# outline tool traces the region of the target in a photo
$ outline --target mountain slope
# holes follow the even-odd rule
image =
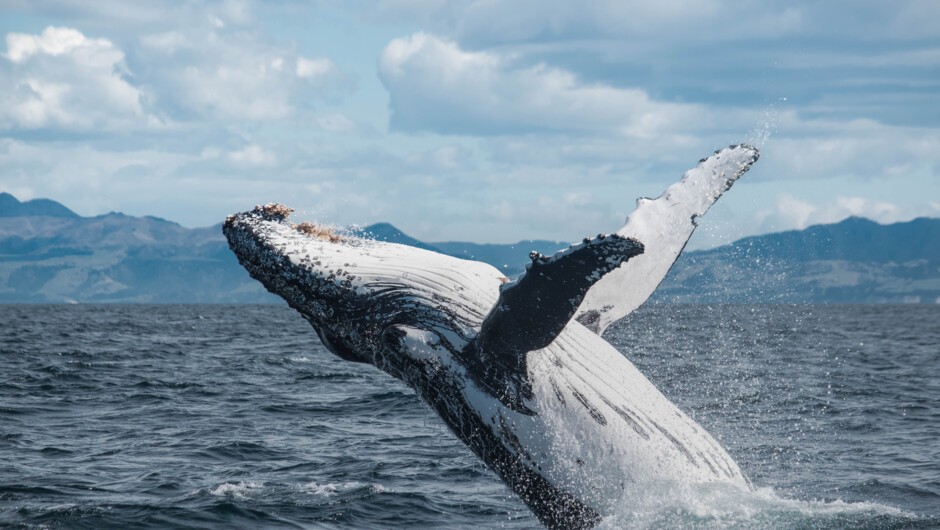
[[[78,218],[79,216],[61,204],[57,202],[47,199],[36,199],[24,202],[21,202],[12,195],[5,192],[0,192],[0,217],[39,216],[70,218]]]
[[[361,229],[353,231],[354,235],[381,241],[400,244],[437,252],[441,251],[432,245],[420,241],[404,233],[389,223],[377,223],[365,227]]]
[[[655,300],[706,303],[729,302],[763,303],[767,302],[898,303],[940,303],[940,219],[919,218],[909,222],[881,225],[866,219],[849,218],[839,223],[813,226],[801,231],[791,231],[746,238],[720,248],[683,254],[656,294]]]
[[[491,264],[509,277],[513,277],[523,272],[525,265],[530,262],[528,256],[531,250],[550,255],[559,250],[566,248],[570,244],[556,241],[532,240],[526,240],[511,244],[482,244],[467,242],[436,242],[431,244],[442,253],[465,259],[481,261]]]
[[[229,250],[218,226],[193,230],[156,217],[134,217],[116,213],[93,217],[80,217],[57,202],[46,200],[20,202],[6,194],[0,200],[0,302],[121,302],[144,303],[233,302],[240,301],[271,302],[277,300],[250,278]]]
[[[883,263],[907,261],[921,259],[940,260],[940,222],[936,219],[920,218],[907,222],[884,225],[860,217],[850,217],[839,223],[813,226],[801,231],[788,231],[741,239],[728,246],[701,252],[705,255],[715,254],[729,257],[741,257],[803,261],[826,260],[840,260]]]

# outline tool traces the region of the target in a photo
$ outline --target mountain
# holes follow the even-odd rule
[[[507,276],[512,277],[521,273],[529,261],[528,256],[530,252],[534,251],[549,255],[567,247],[569,243],[555,241],[535,240],[525,240],[512,244],[482,244],[467,242],[437,242],[431,244],[442,253],[466,259],[481,261],[491,264]]]
[[[940,260],[940,219],[919,218],[909,222],[881,225],[865,218],[850,217],[841,222],[834,224],[812,226],[802,231],[790,231],[745,238],[724,247],[702,252],[703,256],[710,254],[759,259],[811,261],[826,260],[840,260],[883,263],[892,262],[903,262],[920,259]]]
[[[405,234],[397,228],[388,223],[377,223],[357,230],[353,230],[353,234],[359,237],[364,237],[380,241],[400,244],[433,251],[440,252],[440,250],[431,245],[422,242]]]
[[[22,203],[7,193],[0,196],[0,302],[121,302],[138,303],[237,302],[273,302],[277,299],[249,277],[230,251],[221,233],[221,226],[196,229],[189,229],[172,222],[154,217],[135,217],[114,213],[93,217],[81,217],[55,201],[39,199]]]
[[[61,204],[57,202],[47,199],[36,199],[25,202],[21,202],[12,195],[3,191],[0,195],[0,217],[41,216],[67,218],[75,218],[79,217],[78,215]]]
[[[190,230],[168,220],[112,213],[94,217],[81,217],[59,203],[45,198],[21,202],[8,193],[0,193],[0,303],[47,302],[214,303],[279,303],[236,262],[218,226]],[[654,301],[689,303],[803,303],[807,302],[906,303],[940,303],[940,219],[918,219],[884,226],[862,218],[850,218],[838,223],[746,238],[719,248],[684,253],[654,296]],[[549,254],[568,245],[564,242],[529,240],[511,244],[482,244],[463,242],[423,243],[385,222],[354,231],[360,235],[490,263],[511,278],[522,271],[531,250]]]
[[[790,231],[746,238],[720,248],[683,254],[656,293],[655,300],[701,303],[735,302],[834,303],[940,303],[940,219],[920,218],[907,222],[883,225],[861,218],[851,217],[839,223],[813,226],[801,231]]]

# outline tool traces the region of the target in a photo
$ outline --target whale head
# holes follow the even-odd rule
[[[233,252],[252,277],[283,299],[312,325],[327,348],[340,357],[350,361],[380,364],[380,356],[387,354],[389,341],[394,342],[397,350],[402,328],[417,329],[437,335],[460,348],[475,335],[483,318],[498,297],[499,287],[506,279],[493,267],[416,248],[373,240],[312,223],[291,223],[291,209],[281,204],[269,204],[229,216],[223,224],[223,231]]]

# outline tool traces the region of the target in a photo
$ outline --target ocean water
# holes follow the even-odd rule
[[[539,525],[526,507],[455,438],[409,389],[374,368],[345,362],[327,353],[307,324],[286,306],[0,306],[0,526],[31,528],[418,528],[531,528]],[[643,499],[626,499],[621,511],[601,523],[608,528],[940,528],[940,306],[656,306],[645,307],[610,329],[606,336],[669,397],[717,437],[757,487],[753,494],[694,488],[652,491]]]

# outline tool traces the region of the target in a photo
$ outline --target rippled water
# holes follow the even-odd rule
[[[2,306],[0,320],[0,526],[81,528],[146,527],[228,528],[285,527],[533,527],[538,521],[443,425],[407,388],[371,367],[344,362],[324,350],[305,321],[284,306]],[[696,489],[652,492],[604,522],[607,527],[860,528],[940,528],[940,306],[648,306],[608,331],[607,337],[668,395],[721,441],[759,489],[753,495]]]

